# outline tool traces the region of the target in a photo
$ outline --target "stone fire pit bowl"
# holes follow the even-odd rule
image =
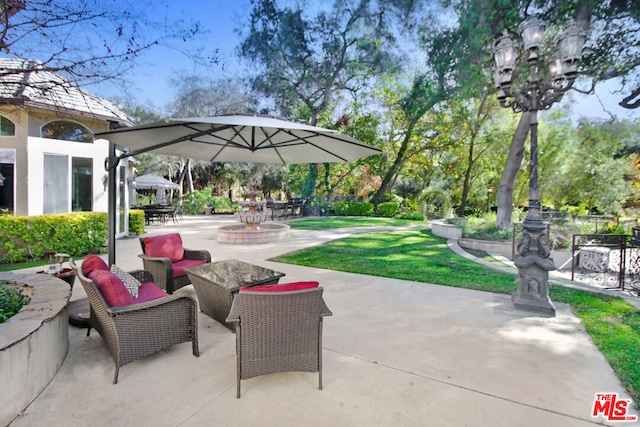
[[[3,389],[0,395],[0,425],[7,425],[27,407],[51,381],[62,365],[69,349],[68,318],[67,305],[71,295],[71,288],[67,282],[46,274],[0,273],[0,280],[26,284],[31,288],[31,300],[29,305],[23,307],[19,313],[0,325],[0,380]]]

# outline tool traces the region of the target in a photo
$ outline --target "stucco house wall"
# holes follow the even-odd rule
[[[56,207],[56,212],[70,212],[76,209],[72,204],[72,163],[74,158],[91,166],[91,211],[104,212],[108,210],[105,161],[108,155],[109,143],[104,140],[80,142],[42,137],[42,127],[54,121],[69,121],[83,126],[93,133],[109,130],[113,126],[132,126],[125,114],[108,101],[87,92],[54,73],[47,72],[39,73],[33,71],[33,64],[0,57],[0,115],[11,121],[15,127],[15,135],[0,135],[0,164],[13,164],[13,176],[4,182],[13,186],[13,214],[17,216],[31,216],[45,214],[45,193],[52,183],[45,182],[45,157],[50,156],[61,156],[56,160],[63,164],[67,161],[67,203]],[[129,177],[133,175],[133,169],[125,158],[118,169],[119,194],[116,199],[124,205],[118,207],[118,212],[123,212],[124,221],[117,221],[122,227],[117,235],[128,235]],[[16,80],[15,73],[5,72],[27,65],[31,71]],[[41,80],[46,82],[55,81],[58,86],[48,91],[37,90]],[[64,169],[59,169],[60,175],[64,175]]]

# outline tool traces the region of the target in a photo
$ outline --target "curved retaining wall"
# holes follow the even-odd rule
[[[458,244],[463,248],[468,249],[481,250],[491,254],[492,253],[496,253],[501,255],[509,259],[512,259],[512,244],[510,241],[508,242],[488,241],[463,238],[458,240]]]
[[[449,224],[444,220],[432,221],[432,234],[449,239],[456,240],[461,248],[466,249],[480,250],[492,254],[499,254],[510,260],[512,259],[512,242],[508,241],[498,242],[500,241],[490,241],[462,238],[462,228],[453,224]],[[571,250],[555,250],[551,252],[551,256],[557,268],[566,268],[567,265],[571,265]]]
[[[461,239],[462,235],[462,228],[458,226],[451,224],[447,223],[447,220],[433,220],[431,223],[431,230],[434,235],[445,238],[457,240]]]
[[[0,425],[7,425],[29,405],[49,383],[58,371],[67,355],[69,347],[67,304],[71,295],[70,286],[63,280],[44,274],[22,274],[0,273],[0,280],[5,280],[28,284],[32,289],[32,298],[30,304],[22,308],[19,313],[0,325],[0,382],[2,389],[0,396]]]

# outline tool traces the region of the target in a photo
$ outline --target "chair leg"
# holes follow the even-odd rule
[[[237,372],[237,398],[239,399],[241,395],[241,374],[242,348],[241,344],[242,336],[242,330],[240,324],[236,323],[236,338]]]
[[[192,347],[193,355],[197,357],[199,357],[199,346],[198,342],[197,337],[194,337],[192,340]]]
[[[115,371],[113,384],[117,384],[118,381],[119,367],[118,368],[117,366]]]
[[[238,400],[241,396],[241,357],[239,351],[237,354],[237,396]]]
[[[90,336],[91,326],[89,326],[87,330],[87,335],[85,336]]]
[[[318,362],[319,384],[319,390],[323,390],[322,381],[322,353],[323,349],[322,344],[322,328],[323,326],[322,321],[322,317],[320,317],[319,329],[318,336]]]

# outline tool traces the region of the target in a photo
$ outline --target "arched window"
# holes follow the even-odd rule
[[[73,141],[78,142],[85,142],[89,143],[92,142],[92,138],[88,134],[92,133],[89,129],[77,123],[64,120],[59,120],[48,123],[41,128],[41,137],[44,138]]]
[[[7,118],[3,116],[0,116],[0,135],[3,136],[15,136],[15,125],[12,121]]]

